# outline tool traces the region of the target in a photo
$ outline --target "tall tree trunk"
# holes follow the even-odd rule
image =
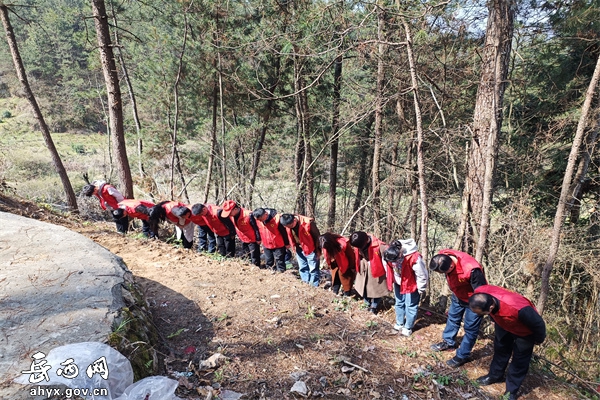
[[[203,203],[206,203],[208,199],[212,175],[212,171],[216,156],[217,142],[217,124],[218,90],[218,86],[216,76],[215,77],[213,86],[212,105],[212,115],[211,138],[211,144],[209,157],[207,169],[207,174],[205,186],[204,197]]]
[[[489,229],[489,219],[493,190],[493,177],[497,155],[499,130],[502,124],[502,109],[504,92],[506,87],[514,24],[515,4],[513,0],[494,0],[489,3],[489,13],[483,55],[481,76],[475,105],[472,137],[464,193],[468,205],[467,209],[470,214],[465,221],[473,226],[465,230],[465,234],[474,233],[474,237],[467,237],[462,242],[468,244],[464,251],[473,252],[476,246],[475,258],[481,263],[487,244],[487,236]]]
[[[570,222],[574,224],[578,222],[581,208],[581,202],[583,195],[586,191],[587,184],[585,178],[587,174],[598,136],[600,125],[600,115],[599,115],[594,129],[587,137],[585,149],[578,165],[570,192],[573,194],[570,196],[571,200],[568,205],[568,207],[570,214]]]
[[[143,151],[143,144],[141,132],[141,124],[139,118],[137,107],[137,102],[131,81],[121,49],[118,32],[119,30],[113,3],[111,3],[111,10],[113,17],[115,43],[115,47],[124,78],[127,86],[130,98],[133,118],[136,127],[138,160],[138,167],[140,178],[144,178],[145,174],[142,157]]]
[[[406,36],[406,46],[412,85],[412,89],[415,111],[415,115],[417,135],[417,166],[419,187],[421,208],[421,219],[420,250],[425,262],[427,263],[428,255],[428,202],[425,172],[423,149],[424,134],[423,131],[417,78],[412,46],[412,38],[409,26],[403,17],[403,23]]]
[[[591,80],[587,90],[580,117],[569,156],[567,165],[564,176],[559,200],[555,216],[553,229],[551,243],[547,259],[542,270],[541,291],[537,304],[537,308],[540,313],[543,313],[548,297],[550,276],[553,266],[560,244],[560,236],[564,219],[566,207],[569,201],[569,195],[575,167],[583,139],[594,94],[600,78],[600,57],[599,57]]]
[[[378,25],[377,29],[378,41],[378,54],[376,84],[375,116],[373,155],[372,172],[372,180],[373,200],[372,198],[374,226],[373,231],[375,236],[379,237],[381,233],[380,224],[381,217],[380,200],[380,176],[381,152],[382,132],[384,84],[385,75],[384,66],[384,55],[385,51],[384,38],[385,13],[382,7],[378,6]]]
[[[339,55],[335,61],[334,66],[334,84],[333,89],[332,120],[330,153],[329,174],[329,195],[328,202],[327,225],[327,230],[333,232],[335,227],[336,215],[337,181],[338,155],[339,149],[339,126],[340,112],[341,90],[343,56]]]
[[[306,118],[305,114],[306,108],[304,103],[305,95],[303,75],[303,65],[297,56],[294,61],[294,78],[295,106],[297,126],[297,139],[295,157],[295,164],[296,186],[297,190],[295,212],[301,214],[306,214],[308,199],[307,178],[305,172],[307,170],[306,161],[306,151],[307,147],[306,142]]]
[[[32,107],[39,124],[46,146],[50,153],[54,167],[60,178],[66,198],[67,205],[70,211],[74,212],[78,212],[77,200],[64,166],[55,146],[47,125],[34,95],[29,84],[22,59],[20,55],[12,26],[9,19],[8,8],[6,5],[0,4],[0,15],[6,34],[17,76],[22,85],[26,97]]]
[[[371,163],[370,158],[373,154],[368,138],[375,118],[370,118],[365,129],[365,132],[363,136],[363,141],[359,136],[360,144],[360,149],[358,169],[358,178],[356,194],[352,209],[352,216],[356,215],[361,206],[363,193],[367,185],[369,176],[368,175],[368,169],[363,167]],[[350,232],[354,231],[361,216],[357,217],[354,217],[349,225]]]
[[[117,166],[117,172],[121,186],[121,189],[125,198],[133,198],[133,187],[132,178],[127,153],[124,135],[123,113],[122,106],[122,99],[115,59],[113,52],[104,0],[92,0],[92,7],[101,61],[108,97],[110,131],[113,138],[113,149]]]

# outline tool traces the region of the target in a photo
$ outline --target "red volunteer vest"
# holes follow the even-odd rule
[[[341,245],[341,250],[333,257],[339,270],[341,274],[345,274],[348,269],[349,265],[349,261],[345,253],[347,246],[349,246],[348,239],[342,237],[337,239],[337,242]],[[324,259],[331,268],[330,260],[331,256],[330,256],[325,248],[322,249]]]
[[[495,314],[489,314],[495,323],[503,329],[515,335],[523,337],[534,333],[529,328],[518,319],[518,312],[525,307],[530,307],[535,308],[531,301],[518,293],[493,285],[485,285],[477,288],[474,293],[485,293],[497,298],[500,304],[499,309]]]
[[[154,206],[154,203],[148,201],[142,200],[126,199],[119,203],[118,204],[120,208],[126,211],[127,215],[132,218],[137,218],[143,220],[147,220],[149,219],[148,215],[142,213],[138,213],[135,209],[137,206],[142,205],[146,206],[149,209]]]
[[[288,235],[289,241],[291,244],[299,244],[302,250],[305,255],[309,255],[315,251],[315,244],[313,238],[310,233],[310,226],[313,219],[305,216],[297,216],[299,223],[298,233],[298,237],[301,243],[296,243],[294,236],[291,229],[286,228]]]
[[[254,229],[250,223],[251,211],[240,207],[240,212],[237,218],[230,216],[230,219],[234,225],[236,233],[240,240],[244,243],[254,243],[257,241],[256,235]]]
[[[265,221],[256,221],[261,236],[261,240],[264,247],[268,249],[274,249],[284,247],[285,245],[283,238],[280,233],[278,228],[280,216],[281,215],[277,214],[267,222]]]
[[[119,208],[117,200],[113,196],[109,194],[108,190],[110,187],[114,188],[114,186],[104,183],[98,189],[96,195],[100,202],[101,207],[105,210],[107,209],[106,204],[107,204],[114,210]]]
[[[421,256],[419,252],[414,252],[409,255],[404,257],[401,268],[401,274],[400,293],[403,294],[414,293],[417,289],[416,277],[413,269],[412,268]],[[392,263],[386,261],[387,273],[387,280],[388,290],[393,290],[394,275]]]
[[[369,235],[371,239],[371,243],[368,250],[368,256],[370,264],[371,270],[371,274],[374,278],[378,278],[386,274],[386,270],[383,264],[382,257],[380,249],[380,245],[386,244],[380,240],[373,235]],[[359,272],[360,264],[360,254],[358,248],[354,248],[356,258],[357,262],[356,266],[357,272]]]
[[[203,217],[205,221],[207,226],[217,235],[222,237],[230,235],[229,229],[221,222],[218,216],[219,207],[215,205],[211,204],[205,204],[205,206],[208,210],[208,213]]]
[[[463,302],[468,302],[469,298],[473,293],[473,289],[470,282],[471,272],[475,269],[482,269],[481,265],[471,256],[466,253],[449,249],[444,249],[439,251],[439,254],[444,254],[450,256],[454,256],[457,260],[456,265],[454,270],[448,274],[446,274],[446,278],[451,291]]]
[[[172,214],[172,209],[175,207],[188,207],[186,204],[179,202],[170,201],[162,205],[166,212],[166,218],[170,221],[177,225],[179,225],[179,218]],[[186,225],[188,221],[189,223],[189,219],[186,219]]]

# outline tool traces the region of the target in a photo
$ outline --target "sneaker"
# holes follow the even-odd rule
[[[476,382],[481,386],[487,386],[496,383],[503,382],[505,379],[503,377],[497,378],[492,377],[488,374],[480,377],[476,379]]]
[[[398,324],[395,324],[393,327],[393,329],[397,331],[401,331],[402,328],[403,330],[403,326]]]
[[[412,330],[404,327],[402,327],[401,331],[401,335],[407,337],[411,336],[412,332]]]
[[[434,351],[438,352],[456,348],[456,346],[454,345],[450,345],[448,342],[444,341],[443,341],[436,344],[431,345],[430,348]]]
[[[503,398],[506,398],[508,400],[517,400],[518,396],[517,397],[517,393],[505,392]]]
[[[456,368],[461,366],[467,362],[468,362],[468,358],[461,358],[457,356],[454,357],[446,362],[448,366]]]

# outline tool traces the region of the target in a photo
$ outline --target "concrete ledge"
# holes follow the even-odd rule
[[[137,321],[136,330],[144,331],[138,324],[151,325],[144,300],[135,289],[131,274],[121,259],[86,237],[62,227],[10,214],[0,212],[0,398],[11,399],[32,398],[23,386],[10,382],[30,368],[33,354],[40,351],[46,354],[54,347],[71,343],[94,341],[106,343],[110,340],[115,347],[128,344],[127,329],[123,329],[123,320]],[[155,344],[147,342],[144,357],[152,359],[154,355],[146,353]],[[155,333],[142,333],[143,339],[149,341],[156,338]],[[138,371],[136,375],[138,379],[148,374]],[[60,366],[53,366],[49,373],[55,373]],[[115,334],[112,329],[119,326],[121,330]],[[146,361],[141,363],[151,367],[155,367]]]

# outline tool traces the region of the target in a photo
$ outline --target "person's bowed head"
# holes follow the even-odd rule
[[[398,270],[401,270],[402,266],[402,263],[404,259],[403,251],[402,247],[400,243],[395,240],[383,253],[384,260],[392,264],[392,266]]]
[[[429,270],[444,274],[448,274],[453,270],[455,266],[453,261],[448,255],[442,254],[438,254],[432,258],[429,265]]]

